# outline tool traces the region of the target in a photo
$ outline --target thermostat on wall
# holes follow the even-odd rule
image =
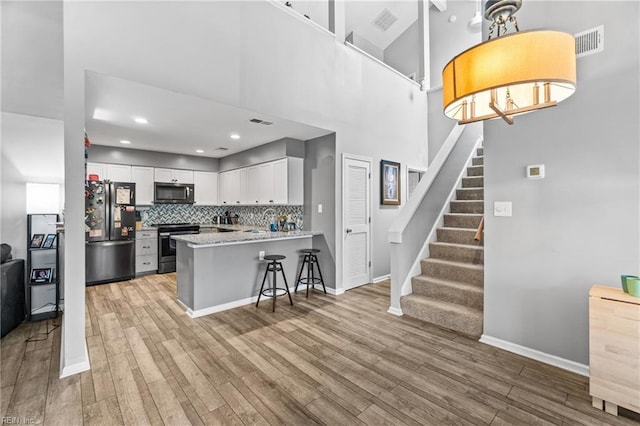
[[[527,168],[527,178],[532,179],[540,179],[545,177],[545,166],[543,165],[528,165]]]

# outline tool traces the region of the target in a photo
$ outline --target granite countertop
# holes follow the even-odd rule
[[[252,225],[228,224],[199,224],[201,229],[212,228],[228,230],[235,231],[247,231],[257,229],[257,227]]]
[[[198,248],[230,244],[234,244],[270,240],[304,238],[322,234],[322,232],[316,231],[303,231],[299,230],[284,232],[271,232],[260,230],[262,232],[253,232],[239,231],[233,232],[211,233],[177,235],[170,237],[176,240],[185,242],[194,248]],[[255,229],[255,227],[249,227],[245,225],[224,225],[227,226],[243,226],[244,228]]]

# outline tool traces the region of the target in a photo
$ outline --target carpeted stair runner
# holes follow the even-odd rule
[[[430,257],[421,261],[421,275],[412,278],[413,294],[401,297],[401,306],[404,314],[452,330],[475,337],[480,337],[483,330],[483,307],[484,249],[482,241],[476,241],[474,237],[484,212],[483,189],[483,148],[478,148],[471,164],[467,169],[467,176],[462,178],[462,187],[456,191],[456,199],[450,202],[450,213],[444,215],[444,227],[437,229],[437,240],[429,245]]]

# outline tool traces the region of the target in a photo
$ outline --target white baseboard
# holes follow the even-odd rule
[[[90,370],[90,365],[87,345],[86,344],[86,338],[85,340],[84,348],[85,354],[85,359],[80,362],[64,366],[63,365],[63,356],[61,356],[60,368],[60,372],[59,377],[60,379],[80,373],[85,371]]]
[[[372,283],[378,283],[386,280],[391,278],[391,275],[389,274],[373,278]]]
[[[403,312],[400,308],[390,307],[389,308],[387,312],[394,315],[399,316],[403,316]]]
[[[62,368],[61,373],[59,377],[61,379],[73,375],[86,371],[90,370],[90,365],[89,360],[78,363],[69,365]]]
[[[479,342],[492,346],[548,364],[566,370],[588,377],[589,375],[589,366],[536,350],[497,338],[489,336],[483,334]]]
[[[341,295],[345,293],[345,292],[344,288],[336,289],[327,287],[327,293],[334,295]]]
[[[259,296],[254,296],[252,297],[238,300],[198,310],[193,310],[187,306],[180,300],[176,299],[179,304],[185,308],[187,315],[192,318],[196,318],[220,312],[255,303],[257,302]],[[327,293],[335,295],[343,294],[345,290],[341,289],[337,290],[331,288],[327,288]],[[295,294],[295,287],[290,287],[289,290],[291,294]],[[301,284],[299,287],[298,293],[305,291]]]

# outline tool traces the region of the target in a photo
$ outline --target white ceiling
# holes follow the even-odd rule
[[[418,19],[418,2],[414,0],[405,0],[377,1],[345,1],[346,34],[354,32],[383,50],[385,49],[411,26]],[[398,19],[384,32],[372,23],[385,8]]]
[[[264,114],[237,108],[196,97],[88,71],[86,78],[85,125],[92,144],[130,148],[180,154],[197,155],[216,158],[225,156],[286,137],[302,140],[308,140],[331,133],[331,131],[301,124]],[[252,117],[272,122],[269,126],[249,122]],[[134,121],[135,116],[148,119],[148,124],[139,124]],[[235,141],[229,137],[233,132],[241,138]],[[122,145],[120,140],[128,140],[132,144]],[[97,110],[102,119],[96,119],[94,114]],[[216,149],[224,146],[228,151]],[[195,153],[199,148],[205,153]]]

